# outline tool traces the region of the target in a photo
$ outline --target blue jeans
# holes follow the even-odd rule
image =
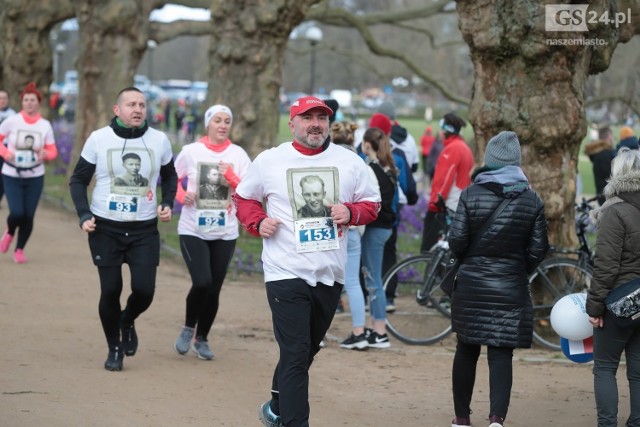
[[[391,229],[367,226],[361,241],[362,247],[362,253],[363,273],[367,289],[369,293],[370,311],[373,320],[386,320],[386,298],[382,281],[382,264],[385,244],[393,232]]]
[[[616,427],[618,423],[618,392],[616,376],[620,361],[622,352],[625,352],[630,395],[630,415],[625,425],[629,427],[640,427],[640,327],[632,328],[621,328],[617,326],[610,312],[606,310],[604,318],[604,328],[594,328],[594,365],[593,369],[595,397],[597,410],[598,427]]]
[[[44,185],[44,176],[29,178],[18,178],[2,175],[3,182],[10,213],[7,219],[7,228],[10,235],[15,236],[16,228],[18,231],[16,249],[24,249],[33,229],[34,219],[35,214]]]
[[[363,293],[359,278],[361,255],[361,238],[360,233],[356,227],[348,230],[348,255],[345,274],[345,287],[348,297],[353,327],[364,327],[365,323],[365,305]]]

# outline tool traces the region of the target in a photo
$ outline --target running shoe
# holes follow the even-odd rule
[[[284,427],[281,421],[280,416],[273,414],[270,408],[270,400],[261,405],[258,413],[259,419],[265,427]]]
[[[372,331],[367,338],[368,343],[368,347],[377,348],[386,348],[390,347],[390,344],[388,336],[386,333],[381,335],[374,331]]]
[[[489,417],[490,424],[489,427],[504,427],[504,418],[503,418],[499,416],[493,415]]]
[[[10,233],[6,229],[3,235],[1,240],[0,238],[0,252],[5,254],[8,250],[13,239],[13,237]]]
[[[137,350],[138,346],[138,339],[134,324],[133,323],[129,325],[122,324],[121,329],[122,345],[125,355],[129,357],[134,356]]]
[[[104,369],[111,371],[121,371],[123,368],[123,362],[124,354],[121,348],[117,346],[113,347],[115,348],[109,350],[108,357],[104,365]]]
[[[468,417],[457,417],[452,420],[452,422],[451,427],[470,427],[471,425],[470,418]]]
[[[27,262],[27,259],[22,249],[16,249],[13,256],[14,262],[18,264],[23,264]]]
[[[352,333],[348,338],[343,341],[340,345],[341,348],[349,349],[362,350],[366,350],[368,347],[368,341],[364,333],[360,334],[361,335],[356,335]]]
[[[194,336],[195,329],[190,327],[184,326],[181,332],[174,345],[176,352],[182,355],[186,354],[189,350],[192,341]]]
[[[197,338],[192,344],[192,349],[196,354],[199,359],[206,360],[211,360],[214,358],[214,354],[210,348],[207,341],[201,338]]]
[[[387,298],[386,307],[386,312],[389,313],[394,313],[396,309],[394,302],[394,300],[390,298]]]

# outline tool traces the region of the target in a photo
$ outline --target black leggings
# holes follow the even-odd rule
[[[99,266],[98,270],[100,279],[101,293],[99,304],[99,312],[104,332],[110,348],[120,343],[120,326],[121,316],[123,323],[130,324],[143,312],[148,308],[153,300],[157,266],[130,265],[131,285],[132,292],[128,298],[125,310],[121,313],[120,298],[123,289],[122,266]]]
[[[456,417],[469,417],[471,411],[470,407],[476,375],[476,368],[481,349],[481,345],[467,344],[458,340],[453,364],[452,375],[454,407]],[[490,411],[489,416],[496,415],[505,419],[508,410],[512,385],[512,366],[513,348],[497,347],[488,346],[487,354],[489,367]]]
[[[186,311],[185,326],[196,327],[196,337],[206,340],[217,314],[219,306],[219,297],[229,264],[235,250],[236,240],[204,240],[194,236],[179,235],[182,254],[191,276],[192,285],[186,299]]]

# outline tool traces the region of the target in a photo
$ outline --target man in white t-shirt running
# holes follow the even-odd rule
[[[171,145],[165,134],[149,127],[146,120],[146,100],[144,94],[136,88],[130,87],[120,91],[113,109],[115,116],[109,125],[91,133],[84,146],[70,181],[70,190],[82,230],[89,234],[88,240],[93,263],[98,269],[101,291],[99,305],[99,313],[109,350],[104,366],[109,371],[122,371],[124,355],[132,356],[137,352],[138,342],[134,322],[151,304],[154,294],[157,267],[159,263],[160,240],[157,224],[158,218],[165,223],[171,219],[173,203],[177,187],[177,177],[173,162]],[[136,175],[142,166],[147,181],[124,185],[118,180],[126,171],[126,165],[122,164],[123,157],[136,159]],[[123,286],[122,267],[124,263],[129,265],[131,280],[131,291],[125,309],[121,311],[120,300]],[[156,190],[157,177],[161,177],[162,201],[158,206]],[[96,182],[89,205],[87,188],[95,174]]]
[[[330,143],[328,138],[331,109],[320,99],[311,96],[298,99],[291,107],[289,126],[295,141],[282,144],[258,155],[237,188],[234,198],[237,208],[237,217],[246,230],[264,239],[262,256],[268,301],[271,309],[274,334],[280,350],[280,358],[274,373],[272,385],[272,398],[260,407],[259,417],[265,426],[305,427],[309,425],[309,405],[308,398],[309,368],[332,321],[344,283],[347,254],[347,233],[349,225],[365,225],[376,219],[381,199],[370,179],[366,164],[354,153]],[[298,211],[305,203],[300,183],[304,176],[318,176],[324,183],[322,204],[329,209],[321,216],[299,216]]]

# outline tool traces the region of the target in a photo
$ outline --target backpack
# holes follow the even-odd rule
[[[407,204],[412,206],[416,204],[419,197],[417,193],[417,185],[407,161],[403,150],[397,147],[392,150],[394,154],[395,154],[402,158],[405,166],[404,170],[405,172],[407,187],[405,193],[407,200]]]

